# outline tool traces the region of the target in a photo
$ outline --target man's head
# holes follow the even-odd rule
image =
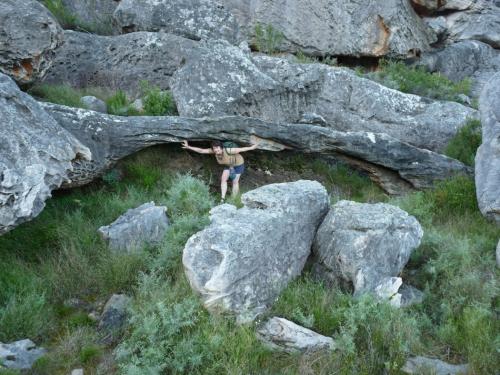
[[[222,142],[218,141],[213,141],[211,144],[212,149],[215,154],[219,155],[223,153],[223,146]]]

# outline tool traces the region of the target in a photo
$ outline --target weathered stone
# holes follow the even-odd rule
[[[291,353],[300,352],[312,352],[324,350],[334,350],[336,346],[333,339],[319,334],[309,329],[305,328],[283,318],[277,317],[273,317],[263,324],[257,331],[257,336],[264,344],[272,349]]]
[[[268,185],[248,192],[242,195],[243,208],[237,209],[233,205],[224,204],[211,210],[211,224],[188,240],[183,253],[183,262],[186,274],[193,289],[201,294],[205,307],[212,312],[229,312],[234,314],[239,322],[247,322],[253,320],[270,306],[289,282],[300,274],[310,253],[311,244],[318,226],[328,209],[328,195],[326,189],[316,181],[297,181],[297,182]]]
[[[71,373],[71,375],[84,375],[84,370],[82,369],[73,369]]]
[[[477,151],[475,161],[475,174],[476,194],[480,210],[484,216],[495,221],[500,225],[500,116],[500,73],[496,73],[482,91],[479,101],[479,106],[481,115],[482,131],[482,143]]]
[[[420,304],[423,300],[424,296],[423,292],[409,285],[404,284],[400,287],[399,292],[401,295],[401,307],[407,307],[416,304]]]
[[[161,89],[168,89],[171,75],[181,65],[187,50],[196,46],[196,42],[169,34],[141,32],[117,36],[101,36],[67,30],[64,33],[65,43],[57,52],[56,58],[52,67],[47,73],[45,83],[68,83],[75,87],[99,86],[116,90],[121,89],[132,95],[140,93],[140,81],[145,80]]]
[[[499,267],[500,269],[500,239],[499,241],[496,248],[496,259],[497,267]]]
[[[443,49],[436,51],[423,54],[420,59],[416,61],[416,65],[424,66],[429,72],[439,72],[451,80],[457,82],[467,78],[472,79],[472,95],[478,97],[482,88],[492,77],[496,72],[500,71],[500,51],[494,49],[490,46],[480,41],[470,41],[461,41],[447,46]]]
[[[378,285],[373,290],[375,296],[382,300],[388,301],[392,306],[400,308],[401,304],[402,296],[398,291],[402,284],[402,279],[399,277],[385,277],[380,280]]]
[[[33,366],[34,362],[46,354],[46,350],[42,348],[37,348],[35,344],[29,338],[7,344],[0,343],[0,370],[3,368],[18,370],[29,370]]]
[[[103,226],[99,228],[99,234],[108,242],[110,249],[130,253],[141,249],[146,245],[156,245],[161,242],[169,225],[169,222],[166,213],[167,208],[164,206],[155,206],[154,202],[148,202],[134,209],[130,209],[111,224],[107,226]]]
[[[107,107],[105,102],[93,96],[85,96],[81,98],[81,102],[87,109],[103,113],[107,113]]]
[[[113,17],[113,13],[120,2],[120,0],[62,0],[62,4],[65,8],[67,12],[75,16],[78,21],[79,27],[87,30],[85,31],[94,32],[103,35],[110,35],[118,33],[118,29],[115,24]]]
[[[83,158],[90,159],[91,155],[89,149],[84,146],[74,137],[64,129],[40,107],[39,103],[34,100],[28,95],[20,91],[14,81],[5,75],[0,73],[0,117],[1,121],[0,138],[0,235],[20,224],[37,216],[44,209],[45,200],[51,196],[51,191],[59,187],[64,181],[68,180],[68,174],[72,168],[72,161]]]
[[[405,364],[402,368],[401,371],[407,374],[420,374],[429,372],[436,375],[463,375],[468,374],[469,367],[467,364],[459,365],[452,365],[437,359],[430,358],[419,356],[409,358]]]
[[[1,0],[0,5],[0,72],[7,74],[21,84],[31,83],[43,76],[53,63],[54,51],[63,43],[63,34],[62,30],[49,11],[38,2],[34,0]]]
[[[470,8],[474,4],[475,0],[415,0],[410,0],[418,7],[423,7],[426,11],[431,12],[449,10],[465,10]]]
[[[131,298],[123,294],[113,294],[105,305],[97,327],[105,334],[102,343],[110,344],[116,340],[119,336],[126,323],[128,311],[128,307],[130,304]]]
[[[144,104],[142,99],[140,98],[138,98],[131,103],[131,107],[136,110],[136,111],[141,112],[144,110]]]
[[[173,75],[172,90],[180,115],[190,117],[230,115],[244,115],[263,119],[267,121],[295,123],[301,122],[304,113],[313,113],[322,117],[330,128],[340,131],[365,131],[386,134],[415,146],[435,151],[441,151],[469,117],[477,117],[477,110],[453,102],[437,101],[393,90],[368,79],[359,77],[351,69],[332,67],[322,64],[296,64],[284,59],[266,56],[252,56],[224,42],[209,42],[206,47],[201,47],[187,57],[187,62]]]
[[[397,207],[386,204],[364,204],[344,200],[337,203],[333,206],[318,230],[313,247],[316,260],[330,276],[353,287],[355,295],[367,292],[373,292],[382,284],[387,284],[387,278],[395,277],[399,274],[408,261],[412,251],[418,246],[423,235],[423,230],[416,219]],[[380,287],[378,295],[387,290],[395,288]],[[388,297],[393,296],[401,284],[399,283],[393,294],[392,290]],[[391,285],[398,284],[391,281]]]
[[[121,0],[114,14],[115,19],[122,32],[143,31],[162,31],[195,40],[208,39],[225,39],[235,45],[242,40],[239,31],[239,26],[233,15],[218,2],[211,0]]]

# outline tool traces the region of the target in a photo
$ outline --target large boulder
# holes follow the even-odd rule
[[[481,116],[482,130],[482,143],[477,151],[475,161],[475,174],[476,194],[480,210],[484,216],[495,221],[500,224],[500,116],[500,73],[496,73],[482,91],[479,102]]]
[[[48,352],[42,348],[37,348],[35,344],[29,339],[25,339],[7,344],[0,343],[0,370],[4,369],[21,370],[30,370],[36,361]]]
[[[257,337],[267,346],[274,350],[282,351],[290,353],[303,352],[313,352],[325,350],[333,350],[337,347],[333,339],[319,334],[309,329],[303,327],[283,318],[277,317],[273,317],[260,326],[257,331]]]
[[[51,191],[59,187],[64,181],[68,180],[68,175],[72,168],[72,162],[76,159],[91,159],[90,150],[64,129],[49,115],[45,112],[37,102],[28,95],[20,91],[15,82],[7,76],[0,73],[0,188],[0,234],[5,233],[21,223],[31,219],[38,215],[44,207],[46,199],[51,196]]]
[[[195,40],[206,39],[224,39],[234,44],[242,40],[239,30],[239,26],[234,16],[217,1],[208,0],[121,0],[113,16],[122,32],[145,31],[162,31]]]
[[[451,80],[457,82],[467,78],[472,78],[472,95],[478,97],[482,88],[491,78],[496,72],[500,71],[500,52],[489,45],[479,41],[467,40],[445,46],[443,49],[422,54],[421,58],[416,63],[416,65],[424,66],[429,72],[439,72]]]
[[[44,76],[45,72],[49,69],[53,62],[55,51],[63,42],[63,31],[48,10],[35,0],[1,0],[0,5],[0,72],[8,75],[21,84],[31,83]]]
[[[337,280],[342,284],[353,288],[355,296],[365,292],[373,292],[383,298],[393,296],[401,284],[396,280],[389,279],[399,275],[408,260],[413,250],[419,246],[423,233],[422,228],[416,219],[397,207],[383,203],[373,204],[365,204],[342,200],[334,205],[319,228],[312,248],[315,256],[315,270],[323,277],[329,280]],[[395,292],[389,285],[397,285]],[[388,290],[390,294],[385,295]]]
[[[143,32],[117,36],[101,36],[68,30],[64,32],[65,40],[64,46],[58,50],[53,66],[48,72],[44,82],[51,83],[68,83],[75,87],[97,86],[110,88],[112,90],[123,90],[132,95],[137,94],[140,90],[140,81],[145,80],[161,89],[168,89],[171,76],[182,63],[187,50],[196,46],[196,42],[169,34]]]
[[[133,209],[130,209],[109,225],[100,227],[98,231],[104,240],[107,241],[111,250],[130,253],[141,249],[146,245],[156,245],[161,242],[167,230],[169,223],[166,213],[166,206],[156,206],[154,202],[150,202]]]
[[[272,184],[253,190],[242,195],[243,208],[237,209],[233,205],[224,204],[211,210],[211,223],[207,228],[191,237],[186,244],[183,255],[183,262],[186,274],[193,289],[200,294],[207,309],[213,312],[229,312],[234,314],[239,322],[247,322],[253,320],[270,306],[289,282],[300,274],[310,253],[312,242],[317,228],[328,209],[328,195],[326,189],[316,181],[298,181],[291,183]]]
[[[225,42],[217,41],[195,51],[188,57],[186,63],[173,75],[172,90],[180,115],[190,117],[237,115],[250,116],[273,122],[300,123],[306,113],[312,113],[324,120],[324,126],[340,131],[363,131],[386,134],[420,148],[436,151],[441,151],[469,117],[477,117],[477,111],[457,103],[433,100],[393,90],[368,79],[362,78],[349,69],[328,66],[324,64],[297,64],[284,59],[266,56],[254,56]]]

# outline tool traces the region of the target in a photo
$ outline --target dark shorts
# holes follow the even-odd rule
[[[243,174],[244,170],[244,164],[242,164],[237,166],[231,167],[224,167],[224,170],[229,170],[230,174],[229,178],[230,180],[234,180],[235,179],[237,175],[239,175]]]

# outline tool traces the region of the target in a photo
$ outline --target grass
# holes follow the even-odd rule
[[[469,119],[466,123],[449,142],[444,152],[448,156],[459,160],[465,164],[470,166],[474,165],[475,156],[476,152],[482,141],[481,124],[480,120],[474,119]]]
[[[273,27],[271,24],[265,25],[257,23],[254,28],[254,46],[256,50],[267,54],[273,54],[279,52],[280,47],[284,39],[284,34],[280,31]]]

